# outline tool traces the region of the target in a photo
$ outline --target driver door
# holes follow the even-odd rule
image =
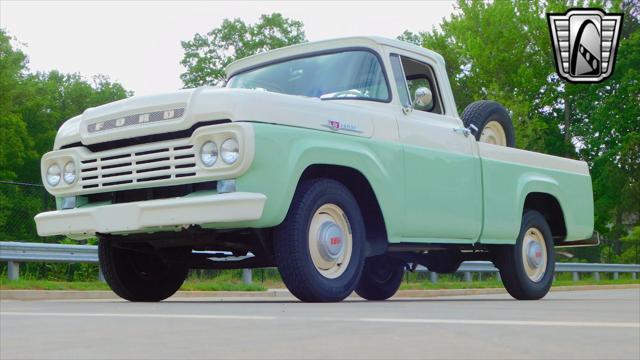
[[[480,173],[480,163],[473,136],[464,136],[462,122],[455,116],[447,116],[436,76],[432,65],[407,57],[394,54],[390,58],[401,102],[405,105],[398,117],[399,135],[404,148],[405,178],[405,220],[403,234],[404,240],[410,242],[471,243],[476,241],[480,234],[482,222],[482,193]],[[427,87],[432,94],[432,102],[425,104],[415,104],[408,95],[415,93],[417,89]]]

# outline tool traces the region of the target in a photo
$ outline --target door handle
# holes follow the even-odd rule
[[[456,133],[464,135],[466,137],[467,137],[471,134],[471,130],[468,129],[463,127],[456,127],[458,128],[453,128],[453,131]]]

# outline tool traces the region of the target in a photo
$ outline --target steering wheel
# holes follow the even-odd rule
[[[324,94],[319,97],[322,99],[337,98],[358,97],[363,97],[363,92],[357,89],[348,89],[350,90],[346,90],[327,94]]]

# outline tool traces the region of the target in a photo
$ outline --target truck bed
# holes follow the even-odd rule
[[[588,167],[585,162],[523,150],[478,142],[478,152],[481,158],[484,213],[483,228],[480,239],[481,243],[513,243],[513,234],[518,234],[524,204],[528,194],[539,192],[553,195],[562,209],[567,233],[565,238],[559,240],[567,242],[591,238],[593,231],[593,210],[592,187]]]

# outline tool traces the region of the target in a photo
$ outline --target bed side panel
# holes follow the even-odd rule
[[[564,158],[487,144],[479,143],[479,150],[482,161],[482,171],[484,198],[484,212],[483,229],[480,241],[484,243],[507,244],[515,243],[520,227],[524,202],[528,194],[535,192],[550,194],[557,199],[563,211],[567,233],[566,241],[578,240],[591,237],[593,230],[593,202],[591,181],[586,163]]]

